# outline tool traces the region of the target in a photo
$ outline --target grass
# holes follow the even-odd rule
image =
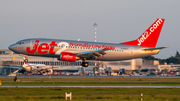
[[[143,93],[144,96],[143,97],[144,101],[179,101],[180,99],[180,89],[174,88],[0,88],[0,95],[1,101],[54,101],[65,100],[65,92],[70,93],[68,92],[72,92],[72,100],[75,101],[120,101],[118,100],[125,101],[140,101],[141,97],[141,93]]]
[[[169,86],[171,85],[175,86],[175,85],[179,86],[180,84],[180,78],[158,78],[160,77],[154,78],[144,78],[136,77],[138,78],[131,77],[133,78],[114,77],[80,77],[65,77],[51,78],[51,79],[47,77],[44,78],[40,77],[42,78],[35,77],[37,78],[31,77],[33,78],[25,77],[20,77],[16,78],[20,81],[17,82],[14,82],[14,78],[13,77],[11,78],[0,78],[0,81],[1,79],[3,85],[165,85]]]
[[[143,93],[143,100],[146,101],[180,101],[180,88],[65,88],[61,87],[53,88],[17,88],[19,87],[13,88],[1,88],[0,86],[0,101],[54,101],[65,100],[65,92],[70,93],[68,92],[72,92],[73,97],[72,100],[75,101],[129,101],[140,101],[141,99],[140,95]],[[169,85],[180,85],[180,78],[148,78],[142,77],[144,78],[136,77],[138,78],[131,77],[133,78],[113,77],[69,77],[47,78],[42,78],[35,77],[37,78],[31,77],[33,78],[25,77],[18,77],[19,82],[14,82],[14,77],[10,77],[6,78],[0,78],[1,82],[2,80],[2,85]]]

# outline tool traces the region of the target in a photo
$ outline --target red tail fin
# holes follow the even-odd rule
[[[165,20],[165,19],[158,18],[144,33],[137,39],[132,41],[120,43],[121,44],[131,45],[140,46],[147,47],[151,47],[155,48],[160,34],[163,24]]]

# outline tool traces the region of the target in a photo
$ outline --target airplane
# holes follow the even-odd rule
[[[39,74],[48,73],[52,74],[53,72],[54,67],[49,65],[42,64],[38,64],[28,63],[28,60],[27,55],[21,55],[23,56],[24,64],[22,66],[24,69],[25,70],[28,72],[30,72],[34,74]]]
[[[24,63],[22,67],[28,72],[34,73],[35,74],[39,74],[48,73],[52,74],[53,72],[53,67],[52,66],[48,66],[44,64],[35,64],[29,63],[25,63],[25,65]]]
[[[119,43],[112,43],[96,42],[78,41],[72,40],[56,39],[36,38],[32,38],[21,40],[16,43],[9,46],[9,49],[19,54],[29,55],[32,56],[36,56],[49,57],[56,58],[61,61],[64,61],[75,62],[78,60],[82,60],[82,66],[84,67],[88,67],[88,63],[87,60],[104,61],[116,61],[132,59],[145,57],[148,56],[158,54],[161,49],[168,48],[166,47],[156,47],[157,42],[162,28],[164,23],[165,19],[159,18],[139,37],[139,38],[132,41],[125,42]]]

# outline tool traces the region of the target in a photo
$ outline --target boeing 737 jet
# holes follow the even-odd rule
[[[21,54],[35,56],[51,57],[56,58],[61,61],[66,61],[75,62],[78,60],[82,60],[82,66],[87,68],[88,64],[87,60],[108,61],[115,61],[131,59],[144,57],[156,54],[161,50],[159,49],[167,48],[165,47],[157,47],[156,49],[156,46],[161,30],[164,23],[165,19],[158,18],[138,39],[131,41],[120,43],[111,43],[95,42],[77,41],[69,40],[55,39],[37,38],[33,38],[21,40],[16,43],[9,46],[9,49],[19,54]]]

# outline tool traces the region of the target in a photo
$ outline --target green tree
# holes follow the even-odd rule
[[[170,64],[171,63],[176,64],[180,64],[180,53],[177,51],[176,50],[175,56],[171,56],[168,58],[164,59],[156,58],[153,56],[144,57],[141,59],[154,60],[158,60],[160,64],[164,64],[165,63]]]

